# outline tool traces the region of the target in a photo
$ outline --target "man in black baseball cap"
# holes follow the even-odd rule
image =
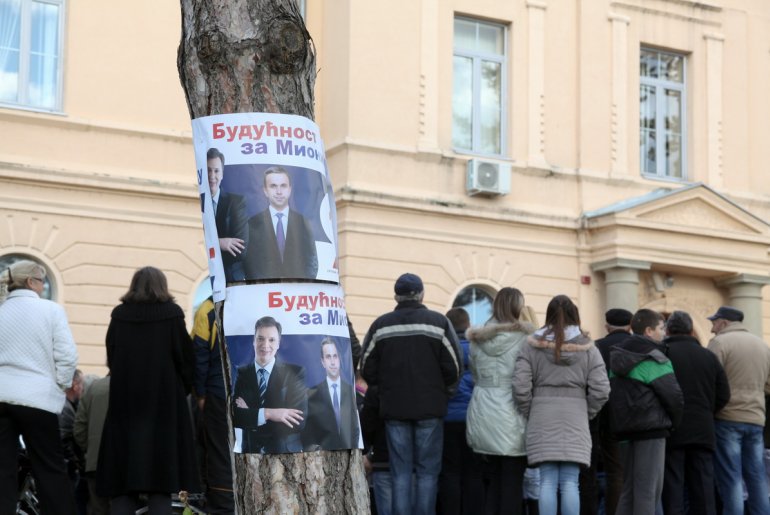
[[[424,287],[420,277],[411,273],[405,273],[398,278],[394,286],[394,291],[397,296],[403,296],[412,295],[424,292]]]
[[[719,319],[723,319],[727,321],[733,321],[742,322],[744,318],[743,312],[735,308],[728,306],[721,306],[716,313],[708,317],[707,318],[713,322]]]
[[[770,505],[763,459],[764,447],[763,432],[766,419],[765,392],[770,392],[770,348],[761,338],[749,332],[742,322],[744,318],[743,312],[733,307],[721,306],[714,315],[707,318],[712,321],[712,331],[715,335],[708,346],[723,366],[731,392],[730,400],[715,416],[716,447],[715,462],[715,478],[724,507],[724,513],[743,513],[743,482],[748,493],[747,503],[750,513],[770,513]]]

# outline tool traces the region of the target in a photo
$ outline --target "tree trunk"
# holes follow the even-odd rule
[[[312,42],[294,0],[182,0],[182,37],[178,54],[178,68],[191,118],[228,113],[267,112],[302,115],[313,120],[313,92],[316,70]],[[235,502],[239,513],[246,515],[261,513],[352,513],[369,513],[368,491],[360,450],[273,455],[233,454]],[[230,362],[226,352],[226,346],[222,346],[226,377],[230,376]],[[223,306],[217,305],[218,320]],[[224,341],[220,322],[220,341]]]

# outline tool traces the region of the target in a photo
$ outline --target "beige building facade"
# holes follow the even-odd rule
[[[542,319],[551,296],[564,292],[579,304],[585,328],[601,336],[603,311],[610,307],[689,311],[704,342],[710,327],[705,317],[725,302],[745,310],[751,329],[769,338],[770,188],[763,166],[770,161],[770,4],[761,0],[483,1],[399,0],[395,2],[307,1],[306,20],[317,51],[316,117],[322,131],[337,198],[340,268],[349,314],[361,337],[374,317],[393,308],[392,281],[407,270],[424,278],[428,306],[441,310],[471,301],[476,320],[484,320],[488,300],[502,286],[518,287]],[[110,313],[136,268],[149,263],[165,270],[178,301],[190,314],[206,272],[189,121],[175,66],[179,21],[178,6],[141,0],[129,10],[90,0],[0,0],[0,21],[17,15],[17,26],[0,25],[0,262],[28,255],[49,269],[51,297],[65,305],[85,369],[102,370],[104,336]]]

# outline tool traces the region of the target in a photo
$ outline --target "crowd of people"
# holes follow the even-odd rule
[[[713,336],[705,348],[698,339],[691,316],[682,310],[666,314],[643,308],[634,313],[615,307],[605,313],[607,335],[595,341],[582,329],[578,307],[565,295],[556,295],[547,305],[545,322],[541,327],[520,290],[503,287],[494,299],[492,317],[481,327],[469,327],[469,315],[457,307],[442,315],[425,307],[423,282],[412,274],[404,274],[395,284],[396,309],[376,319],[365,337],[360,372],[366,389],[361,416],[376,513],[381,514],[438,514],[659,515],[769,514],[768,477],[764,467],[766,414],[765,395],[770,392],[770,346],[743,326],[743,312],[723,305],[710,318]]]
[[[502,514],[735,515],[770,515],[768,480],[764,465],[766,413],[764,396],[770,392],[770,347],[743,325],[743,312],[723,305],[709,318],[714,336],[705,348],[700,342],[689,313],[612,308],[605,313],[607,335],[595,341],[582,328],[578,307],[565,295],[554,296],[547,305],[543,326],[519,289],[503,287],[494,298],[491,317],[483,326],[471,327],[467,311],[455,307],[444,315],[425,307],[423,281],[415,274],[403,274],[394,285],[396,308],[374,320],[360,346],[350,327],[366,470],[373,490],[372,507],[379,514]],[[208,299],[196,312],[192,335],[186,331],[183,312],[170,294],[165,275],[153,266],[139,269],[112,314],[106,338],[108,376],[101,379],[77,371],[77,350],[62,307],[42,298],[46,269],[31,261],[18,261],[0,274],[6,297],[0,305],[0,446],[0,513],[15,513],[18,495],[17,462],[22,437],[36,483],[42,514],[131,514],[144,505],[150,514],[170,514],[172,492],[205,490],[208,513],[234,513],[226,393],[213,303]],[[338,349],[333,342],[321,346],[321,361],[339,369]],[[197,417],[194,432],[188,395],[192,393]]]

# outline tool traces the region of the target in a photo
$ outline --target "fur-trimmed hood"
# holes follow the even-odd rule
[[[570,365],[576,358],[576,353],[587,352],[594,347],[594,341],[587,335],[581,332],[581,334],[563,343],[561,349],[561,357],[560,364]],[[554,362],[555,341],[535,337],[533,334],[527,338],[527,343],[532,347],[536,349],[541,349],[546,352],[551,362]]]
[[[477,345],[484,353],[494,356],[499,355],[505,352],[513,345],[524,340],[527,336],[534,332],[534,326],[527,322],[522,321],[501,323],[493,321],[483,326],[475,327],[471,328],[466,331],[466,338],[470,341],[472,345]]]

